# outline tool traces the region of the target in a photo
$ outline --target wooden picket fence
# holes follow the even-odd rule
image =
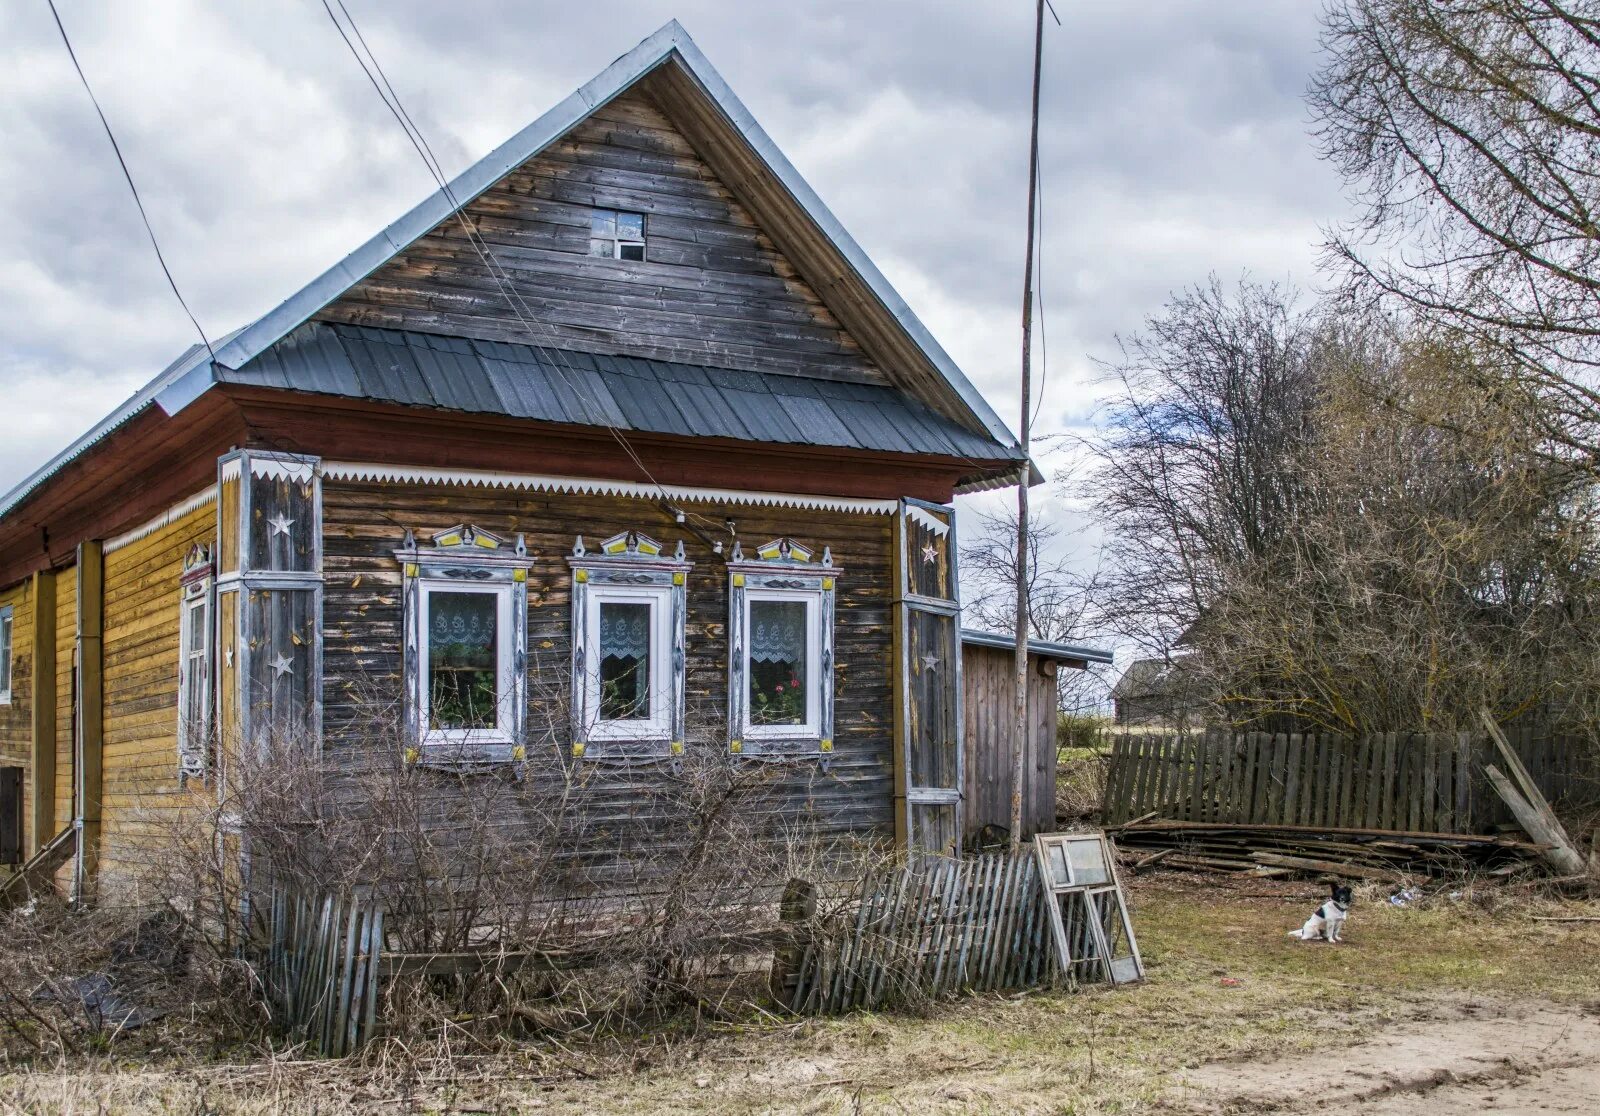
[[[309,893],[285,886],[271,890],[255,908],[257,933],[251,950],[273,1020],[292,1041],[304,1042],[312,1052],[338,1058],[359,1049],[376,1031],[384,911],[381,903],[368,897]]]
[[[1036,861],[1031,845],[1014,858],[1008,853],[981,854],[958,860],[932,856],[866,873],[847,916],[815,931],[803,954],[789,1007],[803,1014],[832,1014],[862,1007],[871,1009],[958,992],[1032,987],[1051,980],[1059,969]]]
[[[1151,814],[1170,820],[1257,825],[1269,824],[1442,833],[1475,833],[1514,819],[1481,773],[1491,745],[1480,733],[1378,733],[1356,738],[1328,734],[1236,733],[1213,730],[1190,736],[1125,735],[1113,740],[1102,807],[1106,825],[1119,825]],[[1593,791],[1585,750],[1576,738],[1529,729],[1507,731],[1511,742],[1548,799],[1555,802]]]

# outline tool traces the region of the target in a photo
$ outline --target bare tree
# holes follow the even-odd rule
[[[1308,92],[1322,151],[1344,174],[1361,209],[1359,219],[1333,233],[1328,246],[1332,260],[1346,271],[1351,295],[1389,297],[1509,358],[1483,368],[1533,377],[1545,397],[1541,432],[1549,445],[1600,464],[1600,401],[1593,374],[1600,365],[1600,3],[1590,0],[1337,0],[1324,11],[1325,64]]]

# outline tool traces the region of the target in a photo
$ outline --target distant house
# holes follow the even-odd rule
[[[1110,692],[1114,708],[1114,724],[1119,731],[1136,732],[1179,731],[1198,726],[1202,721],[1192,677],[1185,672],[1182,655],[1170,658],[1144,658],[1131,661]]]
[[[400,709],[403,729],[391,747],[422,772],[504,764],[536,778],[582,767],[666,781],[687,749],[712,748],[741,762],[782,764],[785,810],[810,811],[824,794],[830,825],[932,851],[956,848],[963,833],[961,656],[954,495],[1013,484],[1026,463],[1012,434],[751,116],[681,28],[671,23],[271,312],[207,349],[191,349],[105,420],[0,500],[0,754],[20,772],[12,805],[27,852],[57,848],[79,892],[132,879],[159,850],[140,810],[177,809],[224,786],[235,743],[264,748],[293,735],[344,748],[385,709]],[[694,724],[690,698],[716,728]]]

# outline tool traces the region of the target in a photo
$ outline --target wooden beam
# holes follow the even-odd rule
[[[38,571],[32,578],[33,624],[31,636],[32,687],[31,694],[30,787],[31,804],[28,856],[35,856],[56,834],[55,799],[56,760],[56,574],[52,571]]]
[[[1568,842],[1564,832],[1547,807],[1541,809],[1522,795],[1509,778],[1491,763],[1485,766],[1484,771],[1494,787],[1528,835],[1545,847],[1541,854],[1549,865],[1559,873],[1573,875],[1584,872],[1584,861]]]
[[[74,876],[73,901],[80,904],[92,898],[101,824],[103,786],[104,704],[103,649],[104,580],[102,543],[97,540],[81,542],[77,548],[77,613],[76,636],[77,678],[75,710],[75,826],[79,831]]]

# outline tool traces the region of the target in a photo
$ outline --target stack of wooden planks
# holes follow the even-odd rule
[[[1426,877],[1476,872],[1505,877],[1537,865],[1543,846],[1515,837],[1363,829],[1189,822],[1146,818],[1106,831],[1116,842],[1122,859],[1138,872],[1157,867],[1269,877],[1311,874],[1368,880],[1399,885]]]

